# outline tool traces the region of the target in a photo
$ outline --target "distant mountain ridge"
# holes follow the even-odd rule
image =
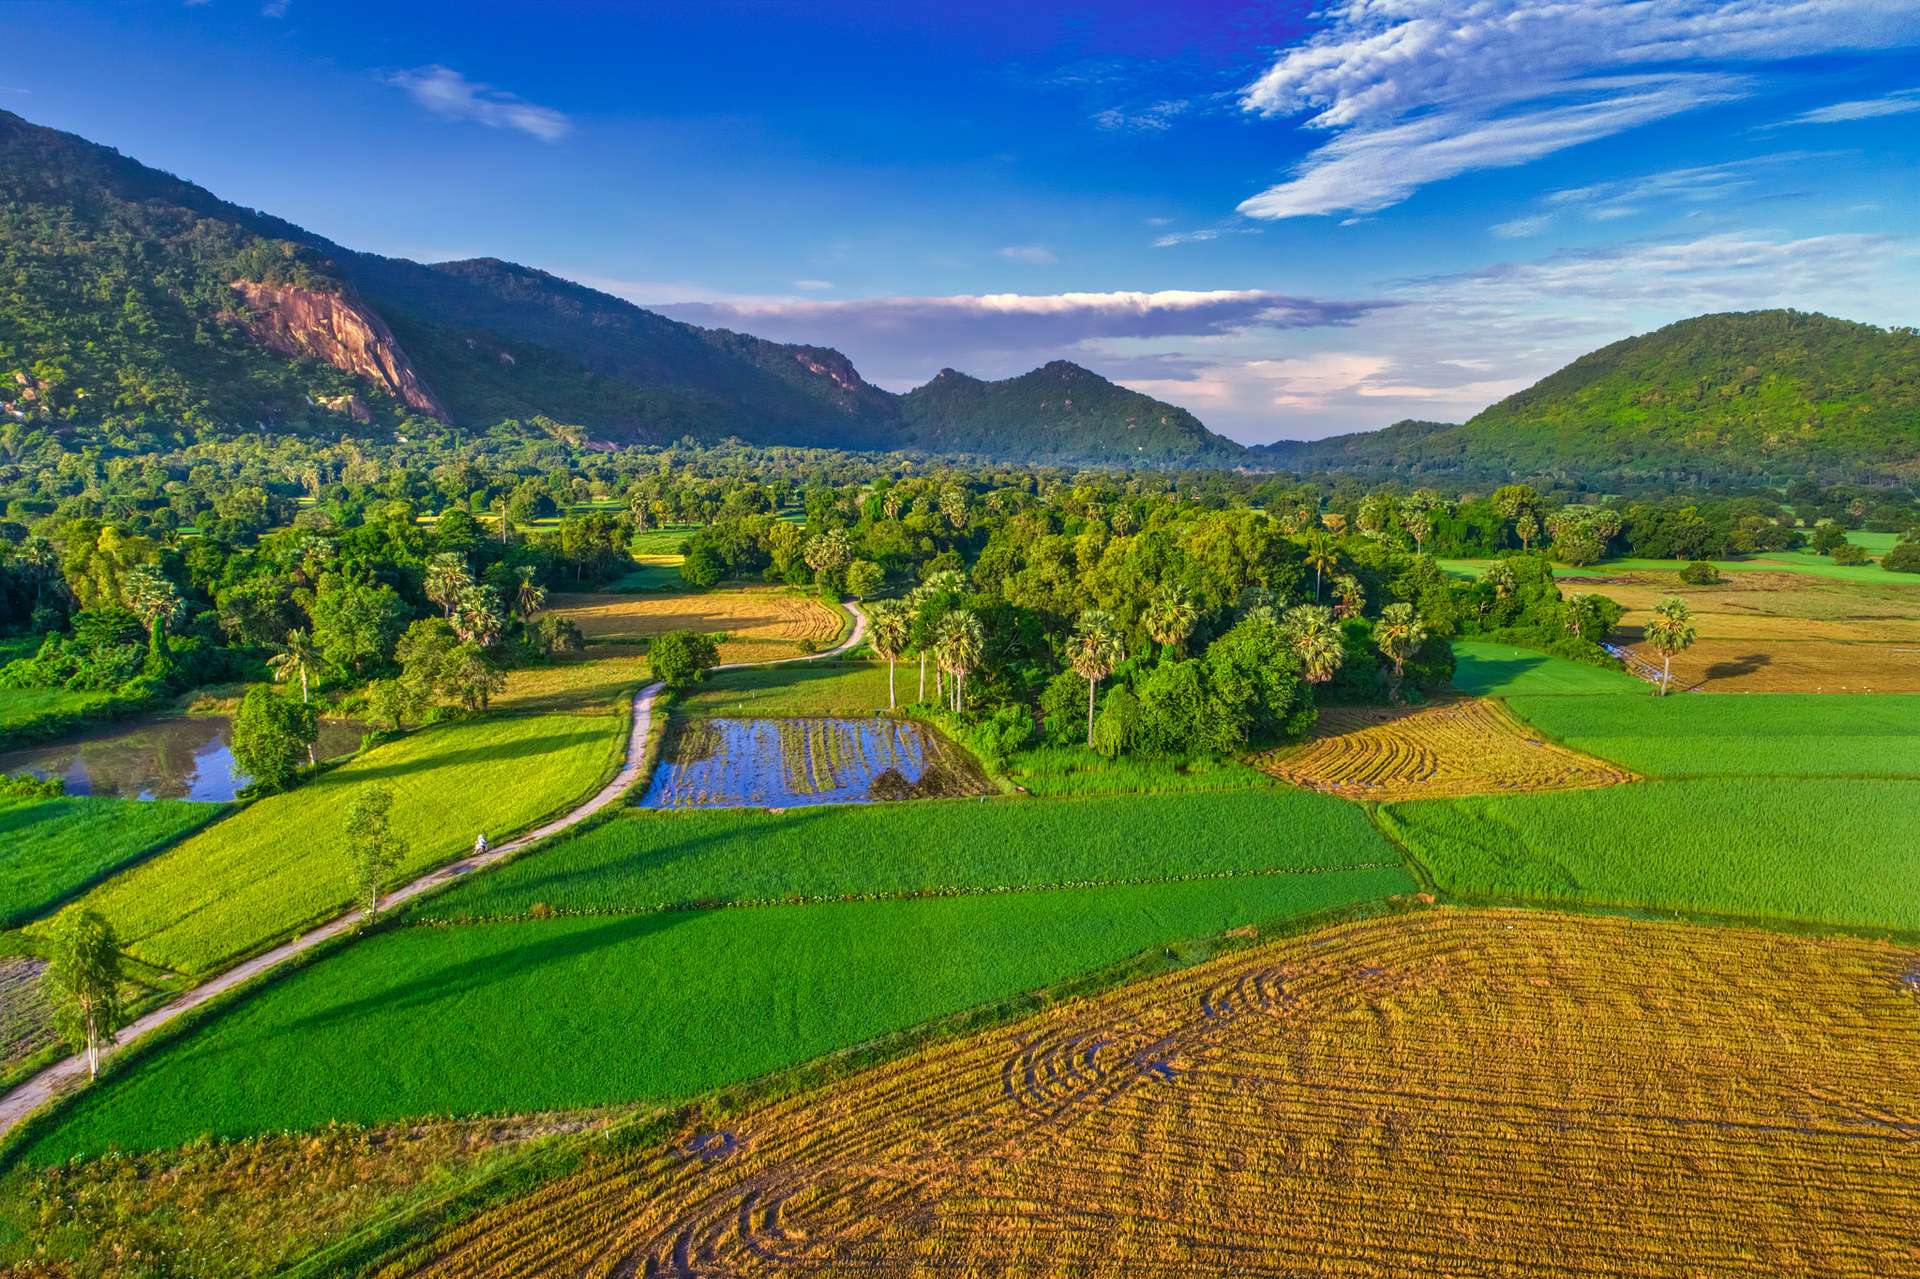
[[[544,272],[492,258],[430,264],[355,252],[271,215],[229,204],[201,188],[82,139],[0,111],[0,375],[17,372],[0,391],[0,412],[18,421],[118,436],[260,429],[328,434],[351,429],[396,429],[413,416],[481,428],[509,419],[556,421],[612,443],[660,443],[683,437],[852,448],[907,448],[1093,462],[1206,460],[1238,453],[1240,447],[1208,432],[1189,414],[1068,364],[1009,380],[899,396],[867,383],[841,352],[686,324]]]
[[[1887,329],[1789,309],[1698,316],[1598,349],[1460,424],[1402,422],[1378,431],[1266,446],[1254,452],[1290,469],[1355,471],[1477,484],[1535,477],[1689,487],[1706,482],[1783,483],[1808,474],[1832,480],[1920,476],[1920,333],[1911,328]]]

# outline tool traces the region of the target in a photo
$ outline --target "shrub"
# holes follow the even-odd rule
[[[1881,562],[1882,568],[1897,572],[1920,573],[1920,539],[1908,539],[1894,546],[1883,558]]]
[[[1849,542],[1834,548],[1831,558],[1836,565],[1855,566],[1867,564],[1871,558],[1864,547]]]
[[[1711,585],[1719,583],[1722,579],[1720,574],[1713,564],[1707,561],[1696,560],[1686,565],[1679,573],[1679,578],[1682,583],[1693,585]]]
[[[1093,747],[1098,754],[1109,759],[1116,758],[1134,746],[1139,739],[1142,722],[1141,703],[1132,693],[1122,687],[1111,692],[1104,701],[1093,727]]]
[[[712,636],[689,630],[679,630],[663,633],[652,640],[648,650],[648,656],[654,675],[672,688],[683,688],[699,682],[718,660],[717,643]]]
[[[689,549],[679,569],[682,579],[695,588],[704,589],[716,585],[724,577],[725,566],[713,548],[703,542],[696,542]]]

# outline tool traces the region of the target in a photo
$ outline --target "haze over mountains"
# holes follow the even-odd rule
[[[841,352],[683,323],[541,271],[491,258],[430,264],[360,253],[88,142],[0,111],[0,411],[18,423],[111,442],[260,429],[325,435],[422,429],[435,422],[482,430],[508,420],[576,443],[606,446],[734,437],[753,443],[983,454],[1015,460],[1322,469],[1486,482],[1546,474],[1629,482],[1815,474],[1846,479],[1920,469],[1920,335],[1785,311],[1700,317],[1601,349],[1460,425],[1413,423],[1327,440],[1246,448],[1208,430],[1191,412],[1124,388],[1065,360],[995,383],[950,370],[902,396],[869,384]]]

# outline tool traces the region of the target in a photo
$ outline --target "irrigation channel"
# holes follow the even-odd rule
[[[382,908],[394,907],[461,877],[481,871],[537,843],[564,832],[617,801],[638,782],[651,730],[653,705],[665,685],[656,681],[636,691],[626,756],[620,770],[606,786],[582,804],[536,828],[478,854],[436,868],[383,896]],[[123,1047],[247,982],[343,934],[362,921],[365,912],[355,909],[219,974],[120,1028],[118,1042]],[[0,1137],[86,1075],[86,1057],[81,1052],[50,1065],[0,1097]],[[868,619],[856,604],[844,604],[853,621],[845,641],[819,653],[766,663],[741,662],[716,665],[714,671],[824,660],[850,651],[865,639]]]

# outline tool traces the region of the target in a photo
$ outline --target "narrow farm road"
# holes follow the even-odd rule
[[[382,896],[382,909],[395,907],[452,880],[483,870],[518,852],[571,828],[617,801],[638,781],[652,725],[654,703],[665,685],[655,681],[636,692],[626,756],[620,771],[599,792],[569,811],[484,853],[445,864]],[[126,1045],[264,973],[345,933],[361,922],[363,912],[354,909],[268,951],[237,964],[120,1028],[119,1043]],[[77,1054],[52,1064],[0,1097],[0,1137],[86,1075],[85,1054]],[[720,671],[822,660],[853,650],[866,636],[868,618],[856,604],[844,604],[852,619],[852,629],[840,644],[816,654],[764,663],[744,662],[720,664],[712,669]]]

